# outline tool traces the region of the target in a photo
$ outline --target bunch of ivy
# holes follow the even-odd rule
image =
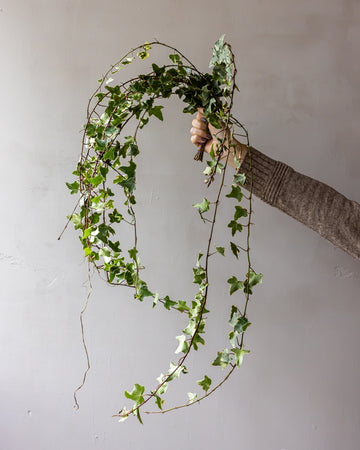
[[[191,350],[197,351],[200,345],[205,345],[206,305],[210,281],[208,275],[209,258],[214,255],[225,256],[225,247],[217,246],[212,242],[217,210],[222,194],[228,158],[233,156],[231,143],[235,127],[240,127],[246,140],[251,161],[251,155],[247,129],[231,115],[234,92],[237,87],[235,83],[236,67],[232,50],[222,36],[214,45],[212,58],[210,62],[211,73],[201,73],[183,54],[173,47],[158,41],[143,44],[130,51],[114,65],[109,70],[99,81],[98,87],[89,100],[87,118],[83,135],[81,157],[73,174],[78,178],[73,183],[66,183],[72,194],[79,194],[79,199],[74,211],[68,218],[80,232],[80,240],[89,265],[93,265],[100,274],[105,274],[107,283],[118,286],[126,286],[134,289],[134,298],[141,302],[151,300],[153,307],[161,303],[167,310],[175,310],[188,317],[188,324],[176,338],[179,342],[174,354],[181,355],[177,362],[171,362],[168,370],[158,378],[156,387],[145,394],[145,386],[136,383],[131,391],[125,391],[125,397],[134,402],[130,408],[124,407],[116,416],[122,421],[134,414],[142,424],[140,409],[152,399],[161,413],[192,405],[207,397],[226,381],[236,367],[241,366],[245,354],[250,353],[244,346],[244,334],[250,324],[247,315],[248,302],[254,286],[261,282],[262,274],[256,273],[251,266],[249,248],[252,188],[252,173],[247,207],[241,204],[244,197],[242,188],[246,181],[245,175],[237,171],[232,181],[231,190],[224,196],[234,202],[234,214],[228,225],[232,237],[228,248],[237,259],[242,252],[248,259],[248,269],[242,280],[233,274],[228,280],[230,296],[241,291],[245,297],[244,307],[233,305],[230,314],[229,347],[218,351],[211,364],[228,370],[225,377],[214,386],[211,379],[206,374],[197,383],[204,392],[199,397],[194,393],[188,393],[187,403],[164,410],[164,395],[170,383],[181,375],[187,373],[185,361]],[[137,246],[138,239],[135,209],[136,171],[137,166],[135,160],[140,151],[137,140],[138,132],[153,118],[163,121],[162,105],[158,104],[158,99],[166,99],[174,95],[185,103],[184,113],[195,114],[199,106],[203,106],[206,119],[216,128],[228,130],[228,135],[217,136],[218,146],[212,148],[205,172],[208,187],[216,176],[220,176],[221,180],[215,201],[211,202],[206,198],[193,205],[198,211],[200,218],[209,225],[209,238],[207,248],[199,253],[193,269],[193,282],[197,287],[197,293],[191,301],[177,300],[163,296],[149,286],[142,276],[143,268]],[[112,76],[137,59],[146,60],[154,46],[162,46],[170,49],[169,59],[171,63],[159,66],[153,62],[151,71],[116,85],[112,85]],[[122,250],[114,228],[117,224],[133,227],[134,241],[126,251]],[[242,247],[233,241],[243,229],[247,230],[246,248]],[[130,122],[135,124],[135,130],[130,134],[126,133]],[[115,197],[122,198],[120,203]]]

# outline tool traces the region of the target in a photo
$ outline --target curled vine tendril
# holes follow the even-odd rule
[[[140,301],[152,299],[153,307],[159,304],[188,316],[189,322],[182,334],[176,337],[179,343],[175,353],[182,355],[176,363],[170,363],[170,370],[158,377],[156,387],[145,395],[145,386],[135,383],[132,392],[125,391],[125,397],[135,402],[130,409],[124,408],[113,416],[123,421],[133,413],[142,424],[140,411],[150,400],[154,400],[159,410],[145,413],[163,413],[190,406],[206,398],[218,389],[242,363],[245,354],[250,352],[244,348],[244,334],[250,323],[247,317],[247,308],[253,287],[261,282],[262,274],[256,273],[252,267],[250,257],[250,236],[252,209],[252,186],[251,149],[247,130],[231,113],[234,99],[236,68],[233,52],[222,36],[214,45],[210,67],[213,73],[202,73],[177,49],[160,41],[147,42],[133,49],[112,66],[100,80],[97,88],[89,100],[87,108],[87,119],[83,133],[81,155],[74,174],[78,179],[72,183],[66,183],[72,194],[81,195],[63,231],[71,221],[81,234],[80,238],[86,259],[100,274],[104,274],[108,284],[129,287],[134,290],[134,297]],[[206,198],[194,205],[203,221],[209,225],[208,243],[205,251],[199,253],[193,272],[198,291],[191,301],[175,300],[167,296],[162,297],[148,286],[142,275],[143,268],[137,247],[138,242],[137,223],[135,211],[136,166],[135,159],[140,152],[137,140],[138,132],[154,117],[163,121],[162,107],[156,100],[168,98],[173,95],[179,97],[186,105],[182,112],[194,114],[201,105],[207,121],[221,131],[216,135],[217,145],[213,145],[205,171],[207,187],[211,185],[216,175],[222,177],[213,203]],[[229,158],[234,158],[235,166],[241,168],[235,151],[234,135],[245,138],[250,165],[249,196],[245,197],[241,190],[246,181],[244,174],[237,170],[232,181],[231,190],[224,196],[236,202],[233,218],[228,225],[231,231],[232,238],[246,229],[246,247],[230,242],[231,253],[238,259],[239,253],[245,253],[247,258],[247,270],[242,281],[233,275],[227,280],[231,295],[238,291],[246,296],[243,309],[233,304],[230,314],[229,348],[219,350],[212,364],[228,370],[226,374],[214,387],[208,375],[196,382],[204,392],[200,397],[188,392],[188,402],[164,410],[164,395],[170,382],[187,372],[185,362],[190,352],[205,344],[203,336],[208,311],[206,307],[210,284],[208,274],[210,258],[215,255],[225,256],[225,247],[216,246],[213,241],[214,232],[219,205],[223,198],[224,184]],[[149,50],[157,46],[165,47],[172,52],[168,55],[172,63],[159,66],[153,62],[151,72],[137,76],[119,84],[113,84],[113,76],[137,58],[144,60],[150,56]],[[116,230],[120,225],[132,227],[134,235],[133,245],[125,252],[120,249],[120,242],[116,240]],[[88,365],[81,384],[74,393],[75,403],[78,408],[76,392],[83,387],[90,364],[85,342],[82,318],[92,289],[89,275],[90,290],[80,317],[83,341]],[[115,201],[115,193],[108,183],[123,195],[121,208]],[[126,135],[130,123],[136,125],[132,134]],[[249,201],[246,209],[241,203],[244,197]],[[241,133],[235,133],[236,127],[241,129]]]

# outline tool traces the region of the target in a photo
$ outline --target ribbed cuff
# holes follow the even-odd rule
[[[251,181],[251,172],[250,167],[252,167],[253,178],[252,183],[253,185],[252,192],[263,201],[273,205],[283,186],[286,175],[293,169],[281,162],[273,160],[256,149],[251,147],[250,152],[246,157],[239,170],[239,173],[245,173],[246,177],[246,181],[245,188],[250,189]]]

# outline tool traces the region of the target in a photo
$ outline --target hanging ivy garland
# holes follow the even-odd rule
[[[145,394],[145,387],[136,383],[131,391],[125,391],[125,397],[133,402],[132,406],[123,408],[116,416],[122,421],[134,414],[142,424],[140,410],[153,399],[159,410],[146,413],[163,413],[192,405],[199,402],[217,390],[242,363],[244,355],[250,352],[244,347],[244,334],[250,323],[247,316],[248,303],[253,287],[262,281],[262,274],[254,272],[251,264],[249,243],[252,208],[252,171],[250,175],[248,198],[242,192],[242,187],[245,183],[245,175],[236,171],[230,191],[225,196],[235,203],[233,219],[229,223],[232,239],[246,229],[246,244],[243,248],[230,240],[230,250],[237,259],[242,252],[247,257],[247,270],[242,280],[233,275],[227,280],[231,295],[240,290],[244,295],[243,307],[233,305],[230,312],[229,348],[219,350],[212,364],[227,370],[226,375],[214,385],[207,375],[196,383],[203,389],[203,395],[188,393],[188,401],[181,405],[164,410],[164,395],[171,381],[187,372],[185,362],[190,352],[205,344],[203,336],[208,311],[206,307],[210,283],[208,272],[210,258],[215,255],[225,256],[225,247],[215,246],[213,237],[219,203],[223,197],[225,175],[229,158],[234,158],[236,166],[240,166],[234,155],[232,142],[237,126],[245,138],[251,166],[251,156],[248,131],[231,113],[235,88],[236,65],[230,45],[224,42],[224,35],[214,45],[210,67],[213,73],[201,73],[183,54],[173,47],[158,41],[143,44],[135,48],[114,64],[99,82],[99,86],[89,100],[82,142],[81,157],[73,174],[78,178],[72,183],[66,183],[72,194],[81,194],[72,214],[68,218],[81,233],[80,238],[89,266],[89,279],[91,288],[90,266],[94,266],[100,274],[104,273],[108,284],[131,287],[134,291],[134,297],[140,301],[152,301],[153,307],[160,303],[168,310],[174,310],[188,316],[188,324],[176,338],[179,342],[175,353],[181,355],[176,363],[172,363],[165,374],[160,375],[154,388]],[[212,147],[205,171],[207,186],[210,186],[216,175],[221,177],[214,201],[210,201],[206,198],[193,205],[198,211],[200,217],[209,227],[208,247],[199,253],[193,271],[193,282],[197,287],[197,293],[191,301],[175,300],[167,296],[161,296],[145,281],[138,248],[137,221],[135,211],[136,166],[135,159],[140,152],[137,140],[138,132],[154,117],[163,121],[162,107],[156,100],[168,98],[173,95],[178,96],[186,105],[182,112],[194,114],[201,105],[207,121],[217,129],[228,130],[217,135],[217,145]],[[137,57],[143,60],[148,59],[150,49],[157,46],[165,47],[172,52],[168,55],[172,63],[159,66],[153,63],[151,71],[114,86],[112,76],[129,64]],[[126,251],[122,250],[114,228],[118,224],[133,228],[134,241]],[[84,384],[90,365],[84,337],[82,315],[87,305],[80,315],[82,334],[88,365],[82,383],[74,394],[76,408],[78,408],[76,393]],[[132,135],[127,132],[130,123],[136,125]],[[194,159],[202,160],[203,146]],[[248,202],[246,207],[241,203],[245,198]],[[120,191],[124,196],[119,205]]]

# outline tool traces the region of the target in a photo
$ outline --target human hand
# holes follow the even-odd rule
[[[205,152],[210,154],[211,149],[214,145],[214,152],[216,152],[218,146],[218,142],[215,136],[217,136],[220,138],[224,136],[224,130],[219,130],[217,129],[207,122],[203,112],[203,108],[198,108],[198,112],[196,118],[192,122],[192,127],[190,131],[191,135],[191,142],[199,148],[203,147]],[[223,155],[226,156],[226,154]]]
[[[221,129],[216,129],[215,127],[208,123],[203,113],[203,108],[198,108],[198,112],[196,117],[192,122],[192,127],[190,131],[191,135],[191,142],[200,149],[203,147],[204,151],[209,154],[213,145],[214,153],[216,154],[219,144],[217,138],[223,139],[225,136],[225,128]],[[238,169],[238,164],[242,163],[248,151],[247,146],[239,142],[234,137],[231,142],[231,154],[228,160],[228,164],[235,169]],[[227,158],[228,151],[223,150],[221,159]],[[224,144],[225,148],[229,148],[228,140],[226,138]],[[237,164],[235,161],[236,157]]]

